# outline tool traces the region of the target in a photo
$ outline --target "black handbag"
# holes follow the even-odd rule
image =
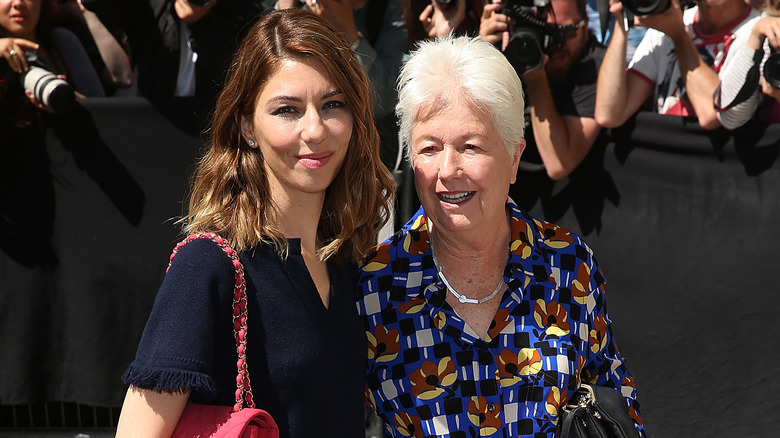
[[[560,438],[638,438],[639,434],[633,420],[629,415],[628,406],[624,398],[616,389],[601,386],[582,384],[573,395],[562,409]]]

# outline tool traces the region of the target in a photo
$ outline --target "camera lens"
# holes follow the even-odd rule
[[[764,65],[763,72],[764,79],[774,88],[780,88],[780,53],[773,51],[766,61]]]
[[[30,91],[39,102],[55,112],[61,113],[66,112],[75,104],[75,96],[72,87],[65,81],[47,70],[43,68],[31,65],[21,78],[23,86],[26,90]]]
[[[448,9],[454,6],[457,2],[457,0],[434,0],[439,4],[444,6],[444,9]]]
[[[509,43],[504,51],[506,57],[520,76],[521,76],[542,66],[542,37],[539,32],[529,28],[517,28],[511,38]]]
[[[647,16],[661,13],[667,9],[671,4],[671,0],[621,0],[623,6],[637,16]]]

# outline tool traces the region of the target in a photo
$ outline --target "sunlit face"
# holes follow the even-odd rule
[[[37,25],[40,17],[42,2],[44,0],[0,0],[0,25],[7,36],[34,40],[35,28]]]
[[[589,36],[587,26],[583,24],[576,31],[575,35],[566,41],[564,45],[559,49],[548,55],[548,61],[545,67],[546,72],[552,83],[565,81],[571,67],[578,62],[586,49]],[[582,17],[577,9],[577,0],[553,0],[551,3],[554,13],[548,15],[548,23],[556,25],[575,25],[582,22],[586,17]]]
[[[505,208],[509,187],[514,180],[524,143],[520,144],[513,156],[508,152],[490,116],[467,104],[457,103],[433,115],[423,114],[413,125],[411,139],[411,150],[416,188],[421,203],[434,227],[451,233],[486,230],[506,222]]]
[[[292,202],[307,202],[312,199],[308,195],[322,196],[339,171],[344,161],[352,133],[353,117],[344,95],[330,78],[323,63],[313,58],[284,59],[279,69],[269,80],[256,100],[254,115],[242,118],[242,134],[247,141],[253,140],[263,157],[272,196],[278,199],[284,198]]]

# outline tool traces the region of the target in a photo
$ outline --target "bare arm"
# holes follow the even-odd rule
[[[683,34],[670,35],[674,43],[680,73],[685,85],[686,93],[693,107],[699,123],[704,129],[715,129],[721,126],[713,102],[713,96],[719,84],[720,80],[714,70],[704,62],[686,30]]]
[[[531,120],[535,141],[549,177],[554,180],[558,180],[568,175],[579,165],[594,143],[601,129],[593,118],[573,116],[561,116],[555,106],[544,69],[540,68],[524,76],[531,113]]]
[[[108,78],[103,78],[118,88],[126,88],[131,86],[133,81],[133,70],[128,55],[119,43],[104,25],[97,15],[93,12],[86,9],[82,4],[81,0],[74,2],[70,2],[62,3],[62,5],[71,5],[72,13],[76,15],[80,14],[85,22],[98,50],[107,70]]]
[[[720,82],[716,72],[703,60],[691,38],[683,21],[683,15],[678,1],[673,0],[670,7],[663,13],[656,16],[644,17],[636,20],[642,25],[659,30],[672,40],[681,76],[684,83],[687,96],[694,109],[700,125],[706,129],[715,129],[721,126],[716,110],[713,104],[713,96]]]
[[[119,420],[116,434],[116,438],[167,438],[171,436],[186,405],[189,397],[189,392],[170,394],[141,389],[130,386],[125,398]]]
[[[610,0],[610,10],[616,18],[613,33],[598,74],[596,103],[594,112],[595,122],[604,127],[617,127],[626,122],[640,107],[652,91],[652,85],[637,76],[627,74],[626,69],[627,32],[623,26],[623,20],[622,5],[619,0]]]

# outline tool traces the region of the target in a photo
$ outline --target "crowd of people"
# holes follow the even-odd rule
[[[624,397],[638,435],[645,437],[634,380],[617,347],[604,301],[604,276],[590,248],[577,234],[526,214],[536,192],[577,173],[595,149],[606,142],[605,128],[620,127],[641,110],[696,119],[703,129],[735,129],[753,120],[771,123],[780,120],[780,68],[770,58],[780,46],[780,2],[757,4],[743,0],[659,0],[656,10],[639,13],[617,0],[595,15],[611,28],[595,33],[587,0],[550,0],[546,5],[514,0],[277,0],[155,0],[128,2],[101,0],[0,0],[0,148],[19,148],[30,135],[37,138],[59,111],[22,79],[34,65],[69,83],[76,98],[133,95],[155,98],[197,97],[201,103],[208,148],[197,167],[182,233],[215,232],[227,238],[240,254],[261,348],[249,349],[258,404],[273,415],[285,436],[362,436],[366,401],[384,423],[389,436],[556,436],[562,406],[582,382],[613,387]],[[185,245],[167,273],[133,363],[123,378],[129,386],[117,436],[170,436],[187,402],[233,404],[230,358],[234,344],[228,303],[233,293],[233,267],[214,243],[204,241]],[[419,209],[401,228],[394,222],[395,170],[410,168]],[[380,229],[387,224],[398,231],[375,247]],[[629,34],[636,28],[646,29],[635,47]]]
[[[779,117],[774,98],[780,94],[770,81],[763,78],[763,67],[772,50],[780,46],[775,36],[777,5],[736,0],[720,1],[658,0],[658,7],[646,16],[624,10],[622,0],[611,0],[608,10],[595,11],[595,2],[584,0],[550,0],[545,7],[523,0],[456,0],[445,2],[422,0],[381,0],[323,1],[297,0],[215,1],[161,0],[114,2],[103,0],[4,0],[0,26],[0,92],[4,138],[17,129],[40,125],[40,111],[53,111],[12,78],[27,70],[28,58],[72,84],[77,97],[136,95],[151,97],[197,96],[202,103],[199,116],[205,125],[238,43],[256,18],[274,9],[307,8],[336,27],[358,55],[374,86],[374,119],[381,133],[383,162],[397,171],[401,160],[394,109],[397,100],[396,81],[402,62],[420,41],[452,34],[477,36],[509,54],[519,29],[536,30],[543,53],[535,65],[518,67],[529,104],[523,121],[529,134],[522,170],[545,174],[536,181],[565,179],[603,139],[602,128],[618,127],[640,110],[696,118],[702,127],[735,129],[752,119],[773,123]],[[642,42],[637,45],[636,30],[641,29]]]

